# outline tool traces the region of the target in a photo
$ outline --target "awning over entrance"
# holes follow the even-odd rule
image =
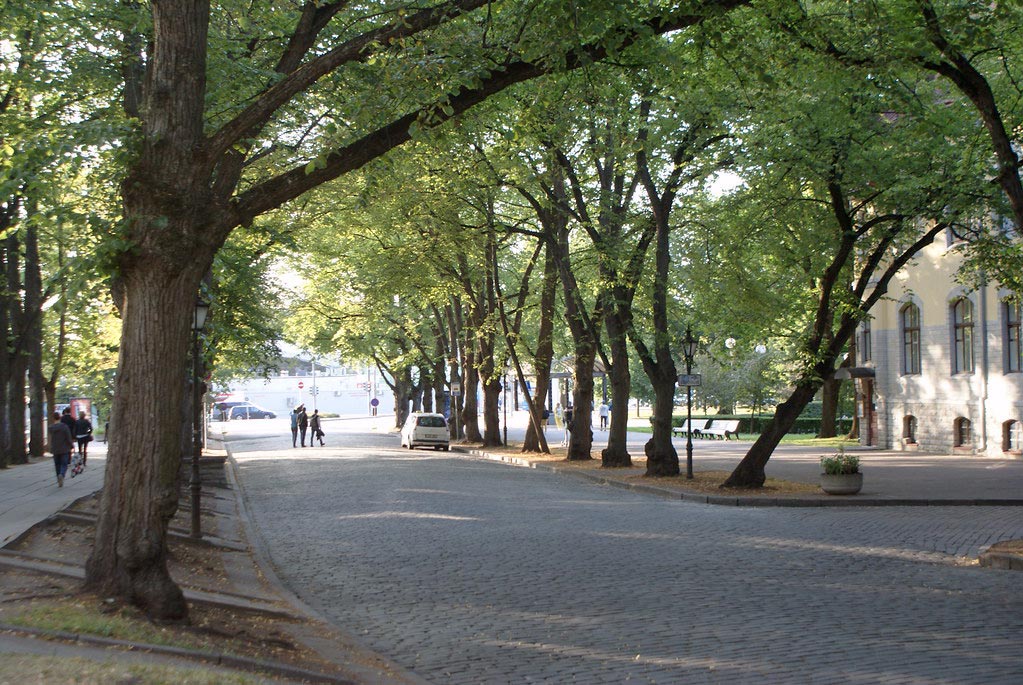
[[[876,374],[874,367],[844,367],[837,370],[834,375],[835,379],[842,380],[861,378],[874,378]]]

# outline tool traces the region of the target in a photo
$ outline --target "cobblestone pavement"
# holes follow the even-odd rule
[[[679,502],[593,485],[578,479],[432,452],[398,450],[396,436],[334,435],[342,447],[291,450],[287,437],[241,440],[232,447],[256,524],[284,581],[305,600],[375,649],[434,683],[1023,683],[1023,653],[1020,649],[1023,603],[1020,573],[979,568],[973,561],[980,547],[998,540],[1023,537],[1023,518],[1018,507],[794,509],[735,508]]]

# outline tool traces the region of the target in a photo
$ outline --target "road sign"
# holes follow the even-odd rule
[[[461,389],[460,383],[451,383],[450,388],[450,393],[456,396],[460,395]]]
[[[370,402],[371,406],[375,407],[379,406],[380,402],[377,398],[373,398]]]
[[[702,378],[701,374],[680,374],[678,377],[678,386],[698,387],[702,385]]]
[[[301,381],[298,382],[298,387],[299,389],[303,389],[304,387],[304,383]]]

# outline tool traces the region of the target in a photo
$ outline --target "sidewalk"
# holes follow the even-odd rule
[[[80,475],[72,478],[69,473],[62,488],[58,488],[52,456],[33,460],[29,464],[14,466],[0,472],[0,547],[6,546],[38,523],[62,510],[78,499],[92,494],[102,488],[106,462],[106,444],[97,440],[90,443],[86,468]]]
[[[223,672],[226,677],[255,682],[270,677],[274,682],[377,683],[384,685],[418,685],[424,681],[361,645],[357,639],[325,621],[279,583],[265,559],[265,552],[248,519],[241,489],[229,462],[226,467],[227,488],[203,483],[203,540],[197,544],[179,524],[188,514],[187,496],[168,532],[168,541],[176,557],[191,557],[208,570],[205,581],[175,576],[192,608],[203,607],[205,612],[252,615],[254,623],[237,623],[233,627],[250,642],[262,638],[294,643],[299,648],[290,650],[299,661],[268,649],[260,656],[247,656],[229,647],[195,648],[116,639],[88,632],[68,632],[0,623],[0,660],[6,655],[42,654],[58,658],[79,656],[95,663],[138,663],[143,653],[142,662]],[[53,528],[35,525],[48,522],[82,541],[81,531],[94,524],[96,516],[82,513],[80,505],[70,506],[102,489],[105,463],[105,445],[93,455],[91,447],[86,471],[58,489],[51,457],[0,471],[0,533],[0,566],[5,574],[46,574],[72,594],[84,575],[85,550],[56,556],[21,549]],[[210,445],[203,455],[224,458],[223,443],[211,435]]]
[[[633,482],[644,473],[643,445],[648,435],[632,433],[627,447],[637,466],[630,469],[600,469],[600,452],[606,445],[606,437],[595,435],[592,468],[580,468],[580,464],[536,459],[528,455],[492,453],[472,448],[461,448],[481,457],[528,467],[575,474],[600,482],[698,502],[747,506],[1023,506],[1023,460],[892,452],[858,448],[846,450],[860,457],[864,483],[862,491],[855,496],[835,496],[819,493],[777,497],[732,490],[725,494],[686,491],[682,482],[676,481],[670,489],[651,477],[640,484]],[[768,477],[816,485],[819,481],[819,459],[824,453],[820,448],[779,446],[765,468]],[[693,472],[717,471],[730,473],[739,463],[752,443],[740,441],[700,440],[693,443]],[[683,475],[686,468],[685,440],[675,439]],[[553,449],[558,449],[558,430],[547,434]]]

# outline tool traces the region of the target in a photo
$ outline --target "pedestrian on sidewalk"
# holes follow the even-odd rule
[[[299,407],[295,407],[290,416],[292,437],[293,439],[293,447],[297,447],[298,431],[298,423]]]
[[[313,440],[318,439],[321,446],[324,445],[323,437],[324,433],[321,429],[321,421],[318,413],[318,409],[315,409],[310,419],[310,446],[313,446]]]
[[[53,456],[57,479],[58,487],[62,487],[69,464],[72,450],[74,449],[74,440],[70,429],[62,419],[61,413],[53,412],[53,422],[48,428],[48,432],[51,452]]]
[[[308,417],[304,405],[300,405],[298,409],[299,410],[298,417],[298,425],[300,433],[300,440],[302,448],[306,446],[306,437],[308,429]],[[312,440],[310,439],[310,446],[312,446]]]
[[[60,419],[65,425],[66,424],[74,437],[75,431],[75,427],[76,421],[72,414],[70,407],[65,407],[62,412]]]
[[[608,404],[603,401],[599,408],[600,430],[606,430],[608,426],[609,408]]]
[[[564,409],[564,418],[565,430],[562,445],[567,446],[570,444],[571,426],[574,414],[573,406],[569,405]]]
[[[82,465],[85,466],[87,462],[87,444],[93,440],[93,428],[91,423],[88,419],[86,413],[83,411],[79,413],[79,417],[75,424],[74,434],[77,441],[78,449],[78,453],[81,457]]]

